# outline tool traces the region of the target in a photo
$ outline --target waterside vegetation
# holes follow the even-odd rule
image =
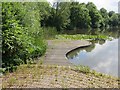
[[[5,68],[12,68],[21,64],[26,64],[29,60],[42,56],[46,51],[47,45],[45,39],[55,38],[75,39],[73,40],[81,39],[104,39],[108,38],[107,36],[99,35],[75,35],[71,36],[65,35],[56,35],[56,34],[61,32],[64,30],[71,30],[83,28],[102,28],[119,27],[120,25],[120,15],[112,11],[108,12],[107,11],[106,9],[102,8],[98,11],[97,7],[91,2],[86,3],[88,4],[76,2],[59,2],[53,3],[52,7],[48,2],[22,2],[24,3],[18,2],[3,2],[2,5],[2,34],[3,38],[2,43],[2,67]]]
[[[81,34],[78,34],[74,35],[56,35],[56,37],[54,38],[58,39],[62,39],[75,40],[97,40],[104,39],[102,40],[111,39],[110,37],[103,35],[87,35]]]
[[[84,29],[103,28],[111,28],[115,27],[115,28],[120,26],[120,14],[116,13],[113,11],[107,12],[107,10],[103,8],[102,7],[99,11],[97,8],[92,2],[88,2],[87,4],[83,3],[75,2],[56,2],[51,5],[47,2],[2,2],[2,52],[1,50],[2,56],[2,68],[0,68],[0,74],[3,73],[4,75],[0,77],[0,79],[3,78],[3,83],[2,87],[4,88],[15,87],[33,87],[50,87],[54,88],[56,87],[60,88],[60,87],[64,88],[71,87],[80,87],[84,88],[89,87],[93,88],[94,87],[104,87],[102,88],[110,87],[114,88],[113,87],[117,88],[118,86],[118,79],[113,77],[98,73],[94,71],[91,71],[88,67],[80,66],[74,68],[61,66],[51,65],[42,65],[42,60],[37,58],[40,58],[45,54],[47,48],[47,44],[46,40],[51,39],[58,39],[64,40],[62,39],[79,40],[85,40],[110,39],[109,36],[101,35],[90,35],[80,34],[72,35],[62,34],[60,33],[64,30],[71,30],[86,28]],[[37,59],[38,61],[37,63],[33,61]]]

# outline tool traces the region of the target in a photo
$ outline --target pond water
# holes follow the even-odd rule
[[[92,69],[97,71],[103,73],[114,76],[118,76],[118,48],[119,30],[115,30],[117,31],[108,31],[106,34],[105,32],[101,34],[108,35],[114,39],[110,40],[97,40],[91,41],[92,45],[87,47],[77,49],[72,51],[66,55],[70,62],[74,64],[75,65],[81,65],[88,66]]]

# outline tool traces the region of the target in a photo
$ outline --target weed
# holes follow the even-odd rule
[[[76,66],[75,70],[79,71],[80,72],[86,73],[90,73],[90,68],[88,66],[84,66],[80,65],[81,66]]]
[[[12,77],[8,80],[9,85],[11,86],[16,82],[16,78]]]
[[[58,67],[58,65],[54,65],[54,68],[57,69]]]

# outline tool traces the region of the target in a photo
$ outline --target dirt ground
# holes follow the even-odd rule
[[[7,73],[2,77],[0,78],[3,78],[2,83],[2,87],[5,88],[118,88],[118,79],[114,77],[106,76],[101,74],[93,73],[87,73],[79,71],[69,66],[65,66],[47,65],[22,65],[18,67],[17,71],[16,71],[13,73]]]

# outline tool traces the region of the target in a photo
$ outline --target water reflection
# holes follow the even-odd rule
[[[119,31],[117,32],[110,32],[110,31],[103,34],[109,35],[109,36],[114,38],[114,39],[110,41],[108,40],[97,40],[91,41],[92,43],[92,45],[88,47],[83,48],[79,48],[79,49],[73,51],[67,55],[67,57],[70,61],[72,63],[76,65],[83,65],[88,66],[92,69],[96,70],[96,71],[100,72],[114,76],[118,76],[118,43]]]
[[[79,54],[79,52],[83,50],[83,51],[90,52],[95,48],[96,43],[101,44],[99,45],[103,45],[105,42],[105,40],[94,40],[89,42],[93,43],[89,46],[77,49],[73,51],[71,52],[73,53],[67,53],[70,54],[66,57],[70,58],[75,57]]]
[[[92,46],[76,50],[69,54],[67,55],[69,56],[67,56],[70,61],[71,62],[76,65],[83,65],[88,66],[92,69],[96,70],[96,71],[108,74],[115,76],[119,75],[118,74],[118,55],[117,57],[118,53],[118,39],[114,39],[113,41],[105,41],[107,42],[101,45],[98,43],[92,45]]]

